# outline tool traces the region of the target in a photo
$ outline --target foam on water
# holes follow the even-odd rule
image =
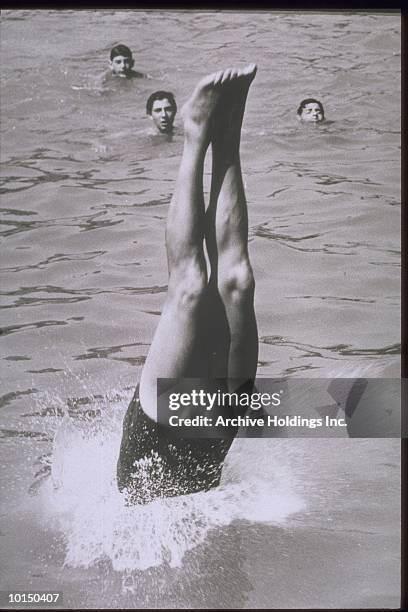
[[[170,498],[156,499],[147,505],[127,506],[124,494],[119,492],[116,482],[116,466],[122,434],[122,422],[128,401],[115,391],[94,402],[91,413],[100,415],[91,419],[64,415],[54,437],[51,466],[51,476],[40,489],[43,518],[63,533],[66,546],[65,565],[75,567],[89,567],[102,560],[109,560],[116,571],[143,570],[166,563],[171,567],[181,567],[185,553],[203,543],[211,530],[228,525],[237,520],[282,525],[296,513],[303,512],[296,520],[305,521],[307,513],[316,502],[314,497],[336,481],[338,468],[327,460],[338,445],[338,451],[347,444],[347,453],[352,453],[351,440],[322,440],[254,439],[240,438],[235,440],[226,459],[220,487],[210,491]],[[373,376],[379,375],[379,365],[366,367],[347,364],[336,374],[344,377]],[[325,462],[325,476],[316,467],[316,462]]]
[[[66,545],[65,566],[89,567],[101,560],[110,560],[114,569],[120,571],[137,569],[141,570],[167,563],[172,567],[181,567],[185,553],[202,543],[212,528],[228,525],[239,518],[254,522],[284,523],[288,516],[303,509],[304,502],[295,489],[288,467],[277,462],[263,463],[263,472],[259,473],[259,457],[264,455],[263,445],[267,440],[239,440],[235,442],[227,459],[220,487],[209,492],[155,500],[144,506],[126,506],[124,495],[118,491],[116,483],[116,465],[121,437],[123,406],[113,405],[103,413],[103,420],[90,422],[64,417],[54,440],[51,475],[41,491],[41,500],[45,519],[63,532]]]

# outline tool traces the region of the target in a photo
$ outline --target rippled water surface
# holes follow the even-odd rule
[[[240,440],[232,447],[220,491],[160,503],[149,509],[126,508],[113,480],[123,412],[138,378],[162,308],[167,286],[163,229],[182,148],[181,119],[171,141],[151,135],[144,108],[148,94],[157,89],[172,89],[180,107],[202,74],[226,66],[256,61],[259,70],[249,96],[242,140],[242,163],[249,207],[250,249],[257,284],[256,303],[260,343],[258,376],[398,376],[400,341],[400,19],[397,13],[241,13],[117,11],[42,11],[3,11],[1,26],[2,89],[1,206],[2,385],[0,419],[2,474],[7,493],[0,504],[7,521],[3,528],[6,558],[2,589],[63,589],[66,607],[360,607],[398,605],[399,509],[399,446],[391,440]],[[97,77],[106,69],[110,47],[122,41],[134,50],[136,67],[150,78],[99,85]],[[323,101],[328,122],[320,126],[301,126],[295,119],[300,99],[312,96]],[[205,187],[208,192],[210,164],[206,165]]]

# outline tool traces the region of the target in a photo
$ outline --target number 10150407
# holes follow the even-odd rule
[[[9,604],[62,604],[62,592],[23,592],[7,592],[7,599]]]

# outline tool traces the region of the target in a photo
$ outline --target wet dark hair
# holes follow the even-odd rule
[[[132,59],[132,54],[131,50],[127,46],[123,44],[120,44],[115,46],[111,49],[110,56],[110,60],[112,61],[116,56],[120,56],[127,57],[131,59]]]
[[[146,106],[146,114],[151,115],[152,111],[153,103],[158,100],[168,99],[175,113],[177,111],[177,107],[175,99],[173,93],[166,91],[161,90],[155,92],[150,95],[147,101]]]
[[[300,116],[301,115],[303,110],[307,104],[314,103],[318,104],[322,113],[324,119],[324,109],[322,104],[319,100],[311,98],[306,99],[302,100],[297,110],[297,114]]]

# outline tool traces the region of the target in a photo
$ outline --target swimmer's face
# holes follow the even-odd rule
[[[318,103],[307,103],[302,109],[300,116],[301,121],[306,122],[312,122],[317,123],[322,122],[324,118],[324,113],[323,115],[322,109]]]
[[[117,55],[110,61],[110,65],[113,75],[125,78],[130,74],[134,64],[134,60],[130,56]]]
[[[173,106],[170,101],[166,98],[154,101],[152,107],[151,118],[153,122],[157,128],[161,133],[170,133],[172,130],[176,112]]]

